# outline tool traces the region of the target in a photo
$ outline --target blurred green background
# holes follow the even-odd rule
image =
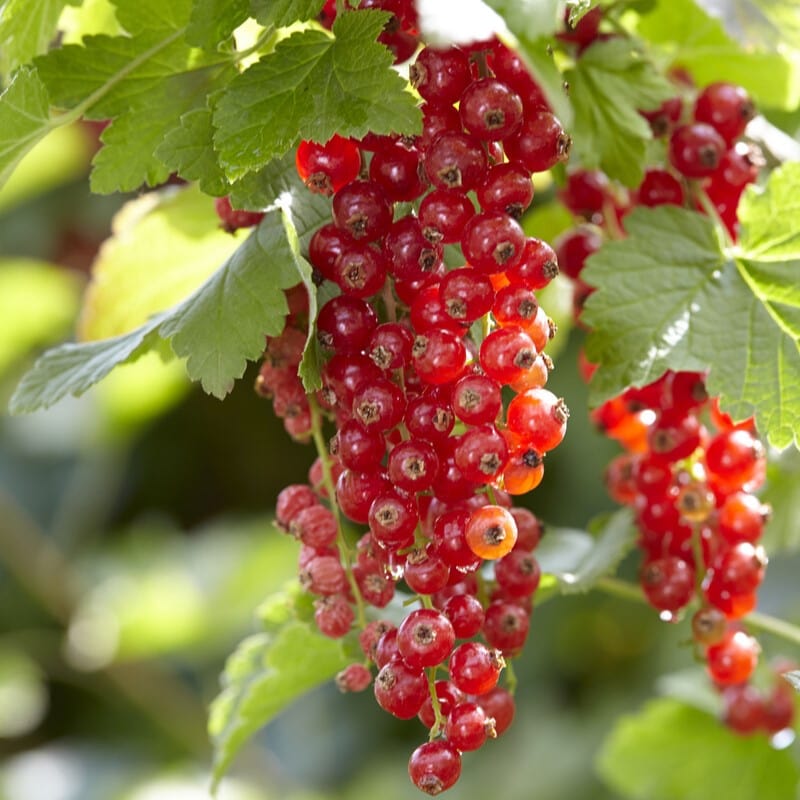
[[[204,722],[228,653],[256,627],[254,609],[295,575],[296,544],[274,530],[270,518],[276,495],[285,484],[304,480],[313,452],[292,443],[266,403],[252,392],[252,369],[223,404],[204,395],[184,379],[182,367],[151,356],[120,370],[79,400],[64,401],[45,413],[0,420],[0,800],[190,800],[208,797],[210,753]],[[515,668],[520,681],[516,723],[500,740],[465,758],[462,781],[447,795],[455,800],[482,799],[501,788],[504,800],[601,800],[618,797],[596,777],[595,756],[619,719],[660,693],[673,694],[705,707],[710,701],[688,640],[687,622],[665,625],[643,606],[594,593],[549,601],[535,611],[528,646]],[[118,211],[133,198],[89,196],[86,175],[97,132],[79,124],[45,140],[0,197],[0,390],[4,407],[19,377],[42,347],[72,337],[91,264]],[[345,697],[324,686],[293,705],[250,742],[219,791],[221,800],[350,800],[379,796],[384,800],[419,797],[405,775],[409,752],[424,738],[420,723],[396,721],[380,711],[369,693]],[[549,524],[583,528],[594,515],[613,508],[602,486],[602,470],[617,448],[591,429],[576,360],[581,334],[571,330],[557,293],[543,304],[564,318],[552,389],[568,399],[572,414],[567,442],[548,458],[545,482],[525,502]],[[800,619],[795,535],[771,569],[762,593],[762,610]],[[544,204],[527,223],[532,233],[551,239],[568,221]],[[797,531],[796,498],[780,528]],[[621,571],[635,579],[636,559],[628,559]],[[764,637],[767,656],[786,650]]]

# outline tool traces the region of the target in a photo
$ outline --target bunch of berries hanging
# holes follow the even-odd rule
[[[408,772],[416,786],[432,795],[451,787],[460,775],[462,752],[474,750],[509,727],[514,713],[513,695],[498,683],[505,664],[524,646],[540,571],[533,553],[542,531],[534,514],[512,506],[511,496],[527,493],[542,481],[545,455],[563,439],[569,411],[545,386],[552,363],[544,351],[556,330],[535,295],[558,273],[556,254],[546,242],[525,236],[519,220],[534,198],[532,176],[566,159],[571,142],[518,55],[493,39],[468,47],[422,48],[410,68],[410,81],[421,97],[423,131],[416,137],[368,135],[358,142],[335,135],[328,143],[301,142],[296,155],[297,171],[309,190],[331,197],[331,220],[314,233],[307,252],[318,283],[336,287],[314,322],[323,359],[321,391],[307,398],[295,373],[303,350],[303,308],[298,308],[281,336],[269,341],[257,385],[297,439],[314,438],[321,451],[306,485],[287,486],[278,499],[278,523],[301,541],[300,581],[315,597],[318,630],[334,638],[358,630],[365,661],[349,665],[336,680],[342,690],[360,691],[372,684],[378,705],[401,719],[419,718],[430,736],[411,756]],[[403,43],[418,42],[412,3],[396,3],[384,34],[398,61],[410,55]],[[398,625],[373,617],[372,609],[386,608],[398,590],[419,602]],[[336,425],[328,447],[320,449],[322,418]],[[369,528],[353,546],[344,520]],[[329,24],[336,7],[327,3],[323,23]]]
[[[700,605],[692,620],[693,637],[716,686],[722,691],[725,722],[740,734],[763,730],[773,734],[791,725],[793,717],[792,690],[780,680],[767,696],[750,683],[761,650],[755,638],[748,634],[739,621],[756,606],[756,591],[763,579],[768,557],[759,542],[770,509],[753,494],[765,480],[766,456],[751,419],[735,424],[706,393],[703,374],[671,371],[647,386],[631,389],[603,404],[591,414],[597,426],[627,450],[610,463],[606,476],[609,493],[618,502],[634,509],[643,559],[639,577],[646,599],[667,619],[676,619],[690,604]],[[563,202],[582,222],[558,238],[556,249],[562,271],[573,280],[576,318],[592,288],[580,278],[586,259],[600,248],[606,238],[624,236],[620,223],[635,205],[654,207],[671,203],[716,216],[734,240],[738,234],[737,207],[743,190],[757,178],[763,159],[757,147],[741,139],[756,111],[742,87],[716,82],[695,93],[692,100],[677,95],[646,115],[655,136],[666,138],[666,163],[646,170],[641,185],[631,192],[615,185],[600,171],[574,170],[560,193]],[[585,377],[590,378],[593,367],[585,362]]]

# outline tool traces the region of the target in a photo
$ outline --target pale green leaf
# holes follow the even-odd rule
[[[258,634],[245,639],[229,659],[223,677],[223,690],[210,706],[209,731],[214,747],[213,781],[215,785],[225,773],[236,755],[249,738],[297,698],[335,676],[349,661],[341,642],[324,637],[309,625],[296,621],[290,621],[276,632]]]
[[[587,300],[583,318],[593,329],[587,344],[587,356],[601,365],[590,384],[595,400],[601,401],[632,385],[641,386],[659,378],[667,370],[708,370],[708,392],[721,397],[722,408],[739,420],[755,413],[758,428],[777,448],[790,445],[800,429],[800,353],[798,349],[796,291],[784,276],[797,274],[791,262],[781,265],[744,258],[742,251],[725,252],[712,222],[699,213],[667,206],[656,209],[637,209],[626,218],[627,239],[608,243],[589,260],[582,277],[599,289]]]
[[[404,81],[391,67],[392,57],[388,50],[375,41],[385,21],[385,14],[373,11],[345,13],[334,25],[334,37],[323,31],[310,28],[296,33],[279,43],[275,50],[232,81],[228,90],[218,103],[214,114],[215,142],[228,177],[236,180],[267,165],[273,158],[284,154],[302,138],[326,142],[336,133],[360,138],[370,131],[377,133],[416,133],[420,125],[420,113]]]
[[[175,172],[185,179],[198,181],[202,191],[213,196],[221,196],[227,194],[229,189],[225,175],[219,164],[213,148],[212,112],[206,108],[197,108],[186,113],[181,117],[179,125],[169,132],[156,150],[156,155],[170,171]]]
[[[589,591],[597,580],[612,573],[634,545],[637,533],[629,510],[621,510],[604,520],[598,533],[594,535],[585,531],[547,527],[545,535],[536,551],[536,556],[544,575],[555,579],[555,585],[560,593],[567,594]]]
[[[755,46],[766,49],[793,48],[800,51],[800,19],[796,0],[698,0],[698,5],[707,8],[709,12],[719,17],[731,37],[737,40],[746,48]]]
[[[509,28],[516,36],[531,40],[554,33],[562,23],[563,17],[561,13],[564,7],[564,0],[486,0],[486,3],[503,17]]]
[[[93,267],[92,279],[85,295],[78,336],[84,340],[106,339],[125,333],[144,323],[153,314],[169,308],[184,299],[199,287],[233,254],[247,236],[245,230],[231,236],[220,228],[212,199],[201,193],[197,187],[172,188],[151,192],[126,204],[113,220],[111,237],[104,242]]]
[[[286,27],[298,21],[304,21],[316,18],[324,4],[324,0],[250,0],[250,5],[253,16],[264,26]]]
[[[711,16],[692,0],[670,0],[669,3],[657,3],[651,12],[638,18],[635,30],[640,35],[656,45],[663,58],[688,70],[699,86],[716,81],[729,81],[742,86],[749,91],[759,104],[769,107],[792,109],[800,100],[800,64],[796,59],[774,51],[758,49],[751,40],[742,45],[730,38],[724,29],[721,21]]]
[[[30,67],[23,67],[17,71],[8,87],[0,95],[0,188],[4,185],[19,162],[51,129],[49,114],[49,102],[47,90],[34,69]]]
[[[231,390],[234,380],[242,376],[247,362],[262,355],[266,337],[280,334],[288,308],[283,290],[309,279],[307,266],[301,255],[312,233],[330,213],[326,200],[307,191],[293,169],[281,181],[273,174],[275,193],[271,208],[257,230],[253,231],[243,243],[197,290],[177,305],[124,336],[80,345],[70,344],[46,353],[23,379],[10,404],[14,414],[49,406],[67,394],[81,394],[118,364],[169,341],[175,354],[187,358],[187,373],[208,392],[220,398]],[[194,279],[180,268],[165,270],[176,283],[165,290],[178,295]],[[163,297],[132,290],[137,299],[136,315],[162,304]],[[171,212],[169,220],[157,218],[148,222],[168,242],[165,229],[170,224],[180,226],[182,216]],[[212,234],[199,218],[187,223],[184,233],[191,240],[192,232]],[[312,383],[318,379],[313,363],[306,361],[303,378]],[[194,192],[185,203],[211,203]]]
[[[797,795],[798,771],[790,751],[774,749],[764,735],[739,736],[729,730],[718,720],[702,711],[668,699],[649,702],[639,713],[622,718],[606,741],[596,763],[600,774],[612,789],[628,800],[707,800],[711,796],[729,800],[787,800]]]
[[[9,411],[13,414],[28,413],[37,409],[51,406],[68,395],[78,396],[105,377],[117,365],[129,362],[158,346],[157,328],[162,319],[156,316],[146,324],[127,334],[113,339],[81,344],[66,344],[45,353],[19,383],[9,403]]]
[[[666,79],[627,39],[618,37],[593,44],[579,58],[574,68],[566,73],[574,112],[573,148],[584,168],[601,168],[610,176],[630,186],[636,186],[642,178],[648,141],[652,138],[650,126],[638,111],[656,108],[666,99],[674,95],[674,88]]]
[[[752,185],[746,190],[739,208],[738,216],[742,229],[739,243],[749,259],[761,262],[770,262],[800,259],[800,226],[796,223],[800,216],[800,163],[788,163],[771,174],[767,187]],[[798,283],[795,273],[791,282],[796,287]]]
[[[568,9],[568,24],[574,27],[592,7],[592,0],[567,0],[566,4]]]
[[[55,36],[59,19],[66,5],[74,0],[10,0],[0,3],[0,72],[7,76],[20,66],[28,62],[38,55],[45,52]]]
[[[190,44],[209,50],[218,50],[220,45],[228,41],[236,28],[249,17],[249,0],[195,0],[186,34],[186,39]]]

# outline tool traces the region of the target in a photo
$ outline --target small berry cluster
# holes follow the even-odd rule
[[[627,450],[611,462],[605,475],[609,492],[616,501],[634,509],[643,558],[640,579],[645,598],[670,621],[694,601],[702,605],[692,619],[693,638],[705,660],[710,677],[723,694],[725,723],[740,734],[763,730],[773,734],[791,725],[793,717],[792,691],[781,681],[767,697],[750,682],[761,652],[757,640],[744,631],[739,620],[755,608],[757,588],[763,580],[767,559],[759,540],[771,510],[752,493],[764,483],[766,458],[751,419],[735,424],[706,393],[703,374],[671,371],[650,385],[628,390],[591,413],[597,426]],[[643,112],[656,138],[664,138],[666,164],[646,170],[641,186],[631,192],[615,185],[601,171],[575,170],[568,176],[559,198],[582,222],[559,237],[555,246],[560,268],[573,281],[575,317],[579,320],[583,302],[593,289],[580,279],[587,257],[601,248],[605,238],[624,236],[620,223],[634,206],[684,205],[719,218],[733,240],[739,232],[736,211],[744,187],[756,180],[763,159],[758,148],[740,140],[756,109],[743,88],[727,83],[713,83],[695,94],[692,103],[677,95],[652,112]],[[583,360],[584,378],[589,379],[594,366]],[[692,88],[683,75],[684,89]]]
[[[296,152],[297,172],[311,191],[331,197],[332,219],[311,236],[308,255],[317,283],[327,282],[339,293],[323,304],[314,323],[323,360],[320,391],[307,397],[297,377],[307,306],[289,292],[290,318],[282,335],[268,341],[256,388],[271,399],[295,439],[313,438],[319,453],[306,485],[289,486],[278,496],[277,523],[301,541],[300,582],[315,598],[315,621],[321,633],[337,639],[357,628],[365,661],[351,664],[336,678],[341,690],[360,691],[372,684],[378,705],[401,720],[417,716],[429,730],[429,740],[411,754],[409,776],[421,790],[435,795],[453,785],[461,772],[461,752],[475,750],[508,727],[515,711],[512,693],[497,684],[504,666],[524,646],[540,571],[533,553],[542,531],[530,510],[512,507],[510,496],[527,493],[542,481],[545,457],[564,437],[568,413],[563,401],[544,388],[552,365],[544,350],[556,330],[535,296],[559,272],[554,251],[545,242],[525,235],[518,221],[533,199],[532,175],[565,160],[571,142],[520,59],[497,39],[467,47],[422,48],[410,68],[411,82],[422,98],[423,130],[418,137],[368,135],[358,142],[338,136],[323,144],[303,141]],[[367,608],[383,609],[393,600],[398,587],[421,603],[396,626],[384,620],[368,620]],[[417,36],[400,3],[380,3],[395,15],[383,36]],[[342,520],[369,527],[353,548]],[[327,448],[320,427],[325,416],[336,425]],[[504,405],[504,386],[513,397]]]
[[[670,621],[694,601],[701,603],[692,620],[692,636],[706,663],[708,674],[723,694],[726,722],[740,734],[761,729],[773,734],[792,723],[791,688],[778,685],[767,699],[750,682],[761,652],[757,640],[742,629],[740,620],[756,607],[756,592],[764,577],[768,557],[759,541],[771,510],[753,494],[765,479],[766,458],[751,419],[736,424],[706,395],[702,374],[686,372],[670,373],[642,389],[631,389],[595,410],[594,419],[607,434],[621,442],[628,451],[611,461],[606,475],[609,492],[616,501],[634,508],[644,560],[639,575],[646,600]]]
[[[308,442],[311,433],[312,421],[309,403],[298,373],[306,342],[306,331],[308,324],[308,297],[304,287],[300,284],[286,292],[286,296],[289,312],[283,332],[278,337],[268,337],[261,367],[255,385],[256,392],[263,397],[272,399],[274,414],[283,420],[286,431],[295,441]]]

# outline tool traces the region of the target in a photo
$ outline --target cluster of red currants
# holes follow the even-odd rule
[[[767,698],[750,683],[761,652],[757,640],[743,629],[740,620],[756,607],[756,591],[764,578],[767,556],[759,541],[770,509],[752,493],[765,481],[766,456],[750,419],[736,424],[706,395],[702,374],[687,372],[669,373],[650,385],[629,391],[601,406],[594,418],[609,436],[621,442],[628,451],[611,461],[606,475],[609,492],[616,501],[634,508],[643,557],[639,580],[647,600],[669,621],[694,601],[701,606],[692,617],[693,638],[706,661],[708,673],[723,695],[726,723],[740,734],[763,730],[773,734],[790,726],[793,718],[792,688],[780,680]]]
[[[667,619],[673,619],[693,601],[701,605],[692,620],[693,637],[704,656],[710,677],[723,693],[726,723],[740,734],[763,730],[773,734],[791,725],[793,710],[791,689],[780,681],[768,697],[749,683],[759,658],[759,643],[742,629],[739,620],[756,607],[756,590],[763,579],[767,558],[759,540],[770,509],[753,494],[765,480],[766,460],[751,419],[735,424],[706,393],[703,374],[671,371],[650,385],[630,389],[593,411],[595,424],[627,450],[610,464],[606,475],[609,492],[617,502],[634,508],[644,560],[639,577],[647,600]],[[630,193],[615,185],[600,171],[574,171],[560,192],[563,203],[584,222],[561,236],[555,244],[560,267],[574,282],[574,307],[577,316],[592,287],[580,280],[585,261],[608,237],[624,236],[619,223],[635,204],[651,207],[674,204],[718,216],[732,238],[737,236],[736,208],[743,189],[755,180],[763,160],[757,147],[739,140],[755,111],[744,89],[730,84],[716,83],[701,89],[690,106],[679,96],[665,102],[657,111],[645,113],[656,137],[666,137],[666,165],[647,170],[640,186]],[[590,379],[592,364],[583,364],[586,379]]]
[[[314,325],[323,360],[321,390],[307,397],[296,374],[303,350],[306,305],[290,292],[291,315],[282,336],[269,340],[256,389],[270,398],[293,438],[314,438],[321,452],[305,485],[288,486],[278,498],[277,522],[301,541],[300,582],[315,598],[315,620],[321,633],[338,638],[358,629],[365,661],[349,665],[336,679],[343,691],[363,690],[372,684],[378,705],[403,720],[417,716],[429,730],[429,740],[412,753],[408,771],[416,786],[433,795],[451,787],[460,775],[462,752],[474,750],[507,728],[514,714],[513,694],[497,684],[507,659],[519,653],[526,638],[540,570],[533,553],[542,531],[530,510],[512,507],[510,496],[527,493],[542,481],[545,455],[563,440],[568,414],[565,403],[544,387],[552,365],[544,350],[556,330],[535,296],[559,272],[554,251],[545,242],[526,236],[518,220],[533,200],[532,173],[547,170],[567,157],[570,141],[521,60],[498,40],[467,47],[423,48],[410,68],[410,81],[422,98],[423,130],[417,137],[367,135],[360,142],[335,136],[327,143],[301,142],[296,155],[297,171],[310,190],[332,197],[332,221],[313,233],[308,254],[317,282],[333,295],[321,308]],[[393,600],[398,586],[421,604],[399,623],[368,619],[367,608],[383,609]],[[397,2],[396,21],[384,35],[417,35]],[[370,528],[352,547],[343,519]],[[329,448],[319,447],[323,418],[336,424]]]

